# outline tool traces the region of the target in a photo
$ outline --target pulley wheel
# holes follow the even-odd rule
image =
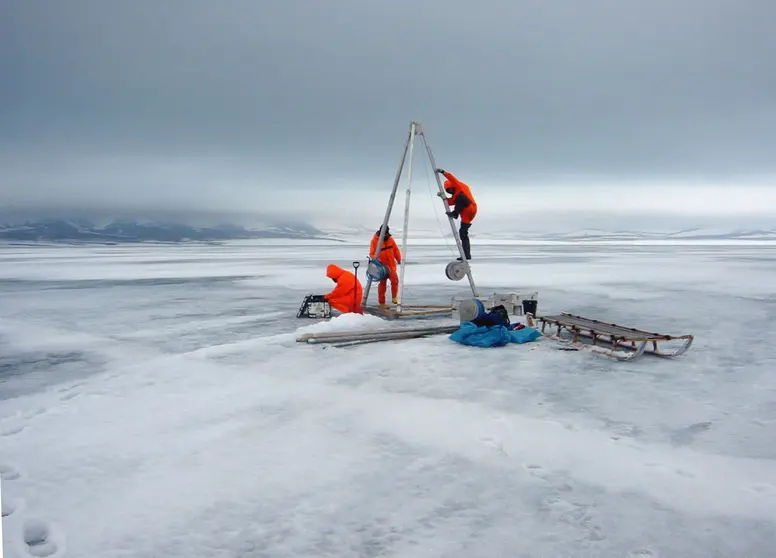
[[[376,260],[371,260],[367,267],[367,275],[374,281],[381,281],[387,278],[389,274],[385,266],[380,261]]]
[[[447,278],[453,281],[459,281],[465,277],[467,272],[467,266],[464,262],[458,261],[453,261],[447,264],[445,271]]]

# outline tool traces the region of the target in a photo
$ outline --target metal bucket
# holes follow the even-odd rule
[[[459,317],[461,323],[472,321],[476,319],[481,318],[487,313],[483,302],[477,299],[469,299],[461,302],[458,309]]]
[[[537,300],[527,300],[523,299],[522,302],[523,312],[526,314],[530,314],[536,317],[536,313],[538,302]]]

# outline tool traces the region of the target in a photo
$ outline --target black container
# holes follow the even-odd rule
[[[530,313],[534,316],[536,316],[536,313],[538,301],[536,300],[523,300],[522,302],[523,312],[526,314]]]

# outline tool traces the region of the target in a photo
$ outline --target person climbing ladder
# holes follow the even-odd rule
[[[462,182],[452,174],[440,168],[436,168],[436,172],[445,176],[444,189],[451,197],[447,197],[439,191],[438,196],[446,200],[449,206],[453,206],[453,211],[448,211],[447,215],[456,219],[460,217],[461,221],[459,233],[464,253],[467,260],[471,260],[470,241],[468,233],[472,223],[477,214],[477,205],[468,185]],[[461,257],[457,259],[461,262]]]
[[[396,270],[396,266],[401,264],[401,253],[393,237],[391,236],[389,226],[386,224],[384,240],[380,251],[379,260],[387,269],[389,273],[389,277],[379,282],[378,287],[378,302],[381,306],[385,306],[387,283],[390,278],[391,284],[392,304],[398,304],[399,277]],[[378,228],[371,241],[370,246],[369,258],[374,259],[380,236],[380,228]]]

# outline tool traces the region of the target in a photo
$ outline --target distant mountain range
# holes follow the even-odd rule
[[[223,241],[245,239],[280,239],[325,240],[335,242],[369,241],[374,233],[374,228],[358,226],[327,227],[322,230],[303,222],[268,224],[259,228],[252,228],[231,224],[200,226],[175,222],[127,220],[116,220],[99,225],[87,220],[77,219],[41,219],[9,224],[0,224],[0,240],[34,242],[38,241],[63,242],[127,243],[150,242]],[[715,240],[749,240],[753,241],[776,240],[776,227],[765,229],[739,229],[730,231],[705,229],[688,229],[671,232],[611,231],[592,229],[558,233],[517,231],[511,230],[483,232],[477,231],[476,236],[482,240],[512,240],[568,242],[636,241],[643,240],[670,241]],[[411,239],[442,239],[439,231],[412,230]],[[393,235],[399,239],[401,230],[392,230]]]
[[[749,240],[753,241],[776,240],[776,227],[764,229],[749,229],[719,230],[694,228],[675,231],[641,231],[588,229],[564,232],[497,230],[478,230],[472,235],[481,240],[505,241],[514,240],[524,241],[569,242],[644,241],[692,241],[715,240]],[[373,229],[354,227],[349,229],[343,227],[338,229],[328,228],[324,229],[326,235],[344,238],[370,238],[375,233]],[[410,239],[442,239],[441,232],[437,230],[412,230]],[[392,233],[397,240],[401,237],[402,231],[392,229]],[[446,230],[443,237],[452,240],[451,232]]]
[[[718,230],[694,228],[671,232],[614,231],[591,229],[560,233],[525,233],[517,234],[512,238],[523,238],[528,239],[533,238],[551,241],[623,241],[646,240],[660,240],[664,241],[681,240],[776,240],[776,227],[767,229],[750,229]]]
[[[336,240],[315,228],[305,224],[279,225],[256,230],[230,224],[202,227],[180,223],[158,222],[141,222],[129,220],[113,221],[104,225],[97,225],[89,221],[58,219],[47,219],[11,224],[0,224],[0,240],[27,241],[67,241],[113,243],[161,242],[207,241],[221,241],[243,239],[265,239],[272,238],[295,239],[315,239]]]

